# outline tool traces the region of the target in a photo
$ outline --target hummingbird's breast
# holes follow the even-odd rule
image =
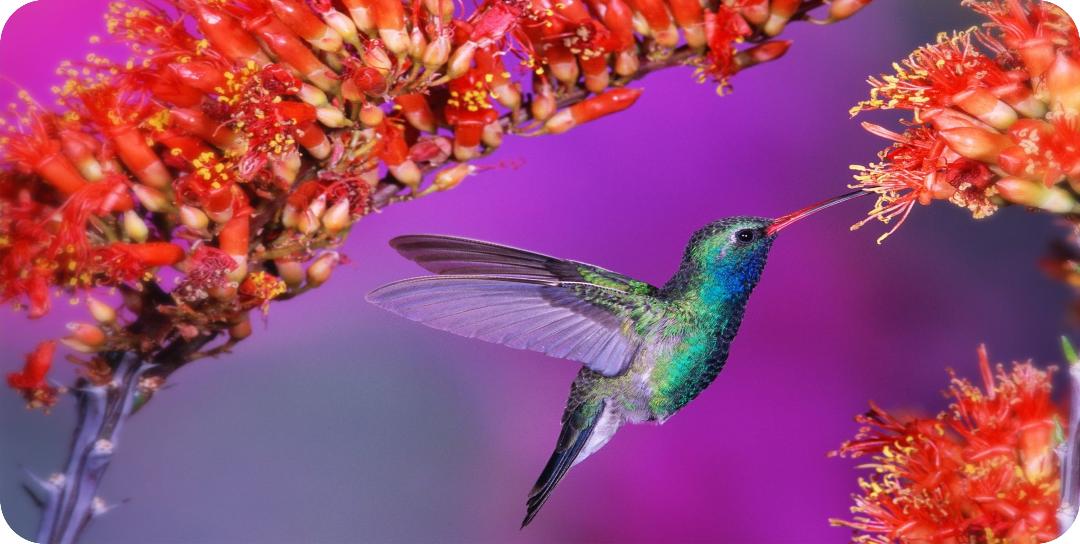
[[[652,355],[653,367],[649,377],[651,393],[650,408],[656,419],[663,420],[671,416],[701,394],[716,378],[726,363],[731,342],[736,335],[741,319],[741,312],[714,312],[710,318],[689,320],[668,333],[668,338],[657,343],[657,348]]]

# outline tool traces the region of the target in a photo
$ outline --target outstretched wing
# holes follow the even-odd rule
[[[441,275],[505,275],[541,279],[559,282],[586,283],[639,295],[654,296],[659,289],[649,284],[596,266],[487,242],[441,235],[407,235],[392,239],[389,244],[401,254],[431,272]]]
[[[536,351],[552,356],[581,362],[591,369],[607,376],[618,375],[628,367],[643,343],[640,325],[642,316],[659,314],[663,303],[650,297],[588,283],[563,281],[532,276],[468,275],[446,275],[408,279],[380,287],[367,296],[368,301],[393,312],[434,328],[515,348]]]

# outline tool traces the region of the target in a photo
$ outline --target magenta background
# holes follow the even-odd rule
[[[399,319],[363,303],[362,294],[382,283],[420,272],[387,249],[386,240],[403,233],[436,232],[483,238],[595,263],[660,284],[673,271],[689,233],[710,220],[737,214],[776,215],[843,190],[851,162],[867,162],[882,144],[848,119],[847,108],[865,95],[864,76],[880,71],[940,30],[966,27],[976,21],[953,0],[879,0],[851,21],[832,27],[797,25],[789,34],[797,42],[785,60],[737,76],[735,94],[721,98],[682,68],[647,78],[642,100],[630,111],[557,137],[509,141],[494,160],[524,160],[521,168],[491,171],[444,195],[395,208],[362,221],[345,248],[355,261],[319,291],[274,307],[267,326],[229,357],[194,364],[131,423],[103,489],[106,499],[132,501],[90,526],[85,542],[841,542],[849,535],[827,525],[827,517],[846,516],[856,477],[851,462],[825,456],[856,429],[851,419],[871,398],[890,408],[942,408],[947,365],[973,377],[976,344],[987,341],[994,360],[1033,357],[1044,364],[1058,360],[1056,338],[1064,329],[1065,290],[1040,274],[1034,265],[1055,229],[1048,218],[1013,209],[978,224],[960,210],[942,205],[917,210],[906,228],[881,247],[874,245],[880,226],[848,233],[870,202],[851,203],[786,232],[776,245],[725,371],[704,395],[664,427],[627,427],[605,450],[571,472],[533,526],[519,533],[525,495],[550,453],[574,364],[446,335]],[[47,100],[54,65],[86,51],[86,37],[103,31],[104,1],[41,0],[18,11],[0,38],[0,74]],[[36,513],[20,489],[20,466],[44,475],[60,467],[74,416],[69,400],[48,417],[24,411],[15,394],[0,391],[0,503],[13,528],[29,537],[36,528]],[[59,299],[53,316],[33,323],[12,312],[0,313],[1,369],[14,369],[36,341],[60,334],[64,322],[84,315]]]

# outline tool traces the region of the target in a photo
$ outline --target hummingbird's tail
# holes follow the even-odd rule
[[[588,455],[603,445],[614,431],[603,430],[594,437],[594,431],[604,414],[608,402],[601,400],[597,402],[586,402],[577,407],[573,412],[566,414],[556,447],[543,471],[530,493],[527,502],[527,513],[520,528],[525,527],[533,520],[556,486],[583,452]],[[586,450],[591,438],[595,438],[592,445]],[[608,434],[608,436],[599,436],[599,434]]]

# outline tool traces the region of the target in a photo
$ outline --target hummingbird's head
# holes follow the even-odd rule
[[[679,286],[695,286],[717,297],[747,297],[759,280],[772,245],[779,232],[788,226],[819,211],[869,193],[854,191],[802,209],[775,219],[755,217],[733,217],[714,222],[697,231],[690,240],[680,271],[670,284],[672,288]]]
[[[687,281],[693,277],[707,286],[718,288],[717,293],[728,295],[748,295],[758,281],[775,237],[767,231],[773,219],[755,217],[733,217],[711,223],[699,230],[692,236],[686,251],[681,272],[685,273]]]

